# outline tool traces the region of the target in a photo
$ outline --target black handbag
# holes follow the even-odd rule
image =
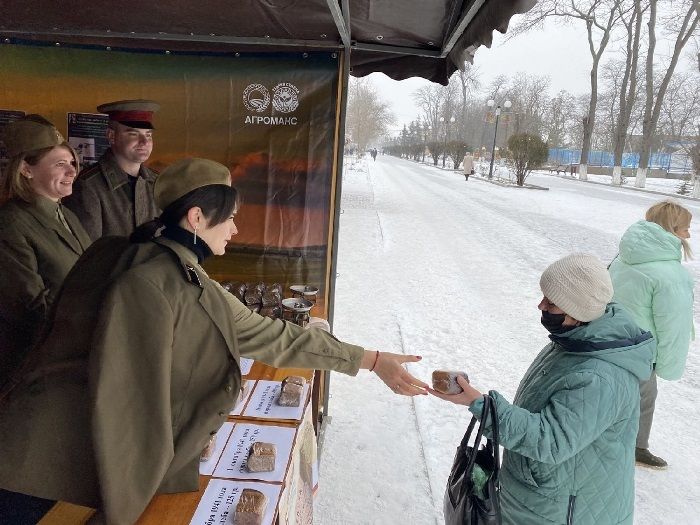
[[[482,417],[473,446],[468,445],[471,435],[478,421],[476,417],[472,417],[467,430],[457,450],[445,492],[443,508],[446,525],[501,525],[499,473],[500,461],[498,423],[495,399],[490,393],[484,396]],[[474,469],[477,464],[487,477],[480,491],[474,482]],[[481,445],[485,426],[490,417],[493,438],[486,438],[486,445]]]

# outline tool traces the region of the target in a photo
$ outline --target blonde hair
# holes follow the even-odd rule
[[[55,146],[20,153],[10,159],[3,173],[2,182],[0,189],[0,203],[10,199],[19,199],[29,203],[35,200],[36,195],[30,184],[28,178],[22,174],[22,163],[25,162],[32,166],[38,164],[44,156],[57,147],[64,147],[68,149],[73,156],[76,163],[76,171],[79,171],[79,160],[76,153],[66,141]]]
[[[647,221],[656,223],[669,232],[678,236],[678,231],[689,227],[692,219],[692,215],[690,211],[673,200],[667,200],[656,203],[647,210],[645,217]],[[686,260],[692,258],[692,251],[687,240],[681,238],[683,254]]]

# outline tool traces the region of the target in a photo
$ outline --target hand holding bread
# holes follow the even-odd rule
[[[462,375],[456,375],[456,382],[463,391],[461,393],[453,394],[446,394],[431,388],[427,390],[433,395],[444,400],[449,401],[456,404],[468,406],[475,400],[481,397],[483,394],[473,387],[471,385]]]

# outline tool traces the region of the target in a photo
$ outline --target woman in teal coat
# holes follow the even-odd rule
[[[681,256],[690,257],[689,230],[692,216],[688,210],[673,201],[662,201],[651,207],[646,214],[646,220],[638,222],[629,227],[620,241],[619,254],[611,264],[609,269],[614,288],[614,300],[626,307],[639,326],[653,334],[657,342],[657,352],[654,358],[655,368],[650,379],[641,385],[640,421],[636,447],[636,459],[638,464],[658,468],[666,468],[667,462],[649,451],[649,437],[652,424],[657,388],[656,376],[669,380],[678,380],[682,377],[693,331],[693,279],[681,263]]]
[[[542,323],[550,333],[550,342],[537,356],[522,380],[512,404],[495,391],[501,445],[506,449],[501,470],[501,504],[503,523],[511,525],[612,525],[632,523],[634,502],[634,448],[639,410],[639,381],[649,379],[655,343],[650,333],[640,329],[619,305],[609,302],[613,294],[611,281],[604,265],[595,256],[572,254],[552,264],[542,275],[540,285],[544,296],[538,307],[542,312]],[[474,415],[482,417],[483,395],[462,378],[457,378],[464,392],[455,395],[433,394],[443,399],[467,406]]]

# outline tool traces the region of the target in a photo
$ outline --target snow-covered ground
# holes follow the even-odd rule
[[[380,350],[422,355],[423,361],[409,369],[428,383],[433,368],[464,369],[478,389],[497,389],[511,399],[526,368],[548,338],[539,321],[539,275],[550,262],[573,251],[586,251],[608,262],[616,253],[619,237],[630,224],[643,217],[645,210],[662,196],[534,174],[527,181],[551,188],[547,191],[500,187],[477,180],[466,182],[460,174],[383,155],[374,162],[361,161],[344,173],[335,323],[335,334],[344,340]],[[411,398],[396,396],[368,371],[361,371],[358,379],[332,374],[330,406],[331,422],[327,425],[320,466],[320,486],[314,514],[317,524],[442,524],[441,508],[445,482],[455,450],[470,418],[466,410],[428,395]],[[671,463],[667,471],[636,470],[635,524],[700,524],[700,430],[698,408],[700,393],[700,359],[697,342],[692,348],[683,380],[661,383],[650,447]],[[700,262],[689,262],[688,267],[700,283]],[[700,203],[683,201],[699,219]],[[691,228],[692,237],[700,239],[700,219]],[[700,315],[700,304],[696,304],[696,320]]]

